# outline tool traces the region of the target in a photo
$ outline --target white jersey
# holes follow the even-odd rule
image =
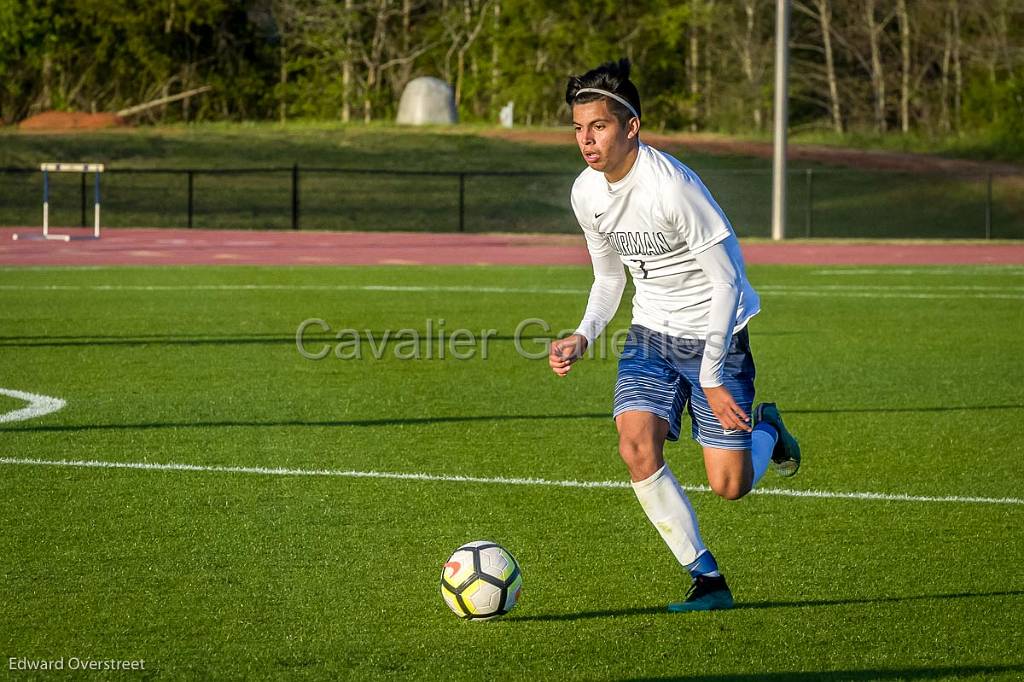
[[[697,174],[673,157],[640,142],[637,158],[629,173],[619,182],[609,183],[603,173],[588,167],[577,177],[571,193],[572,208],[584,233],[594,265],[595,285],[586,314],[577,331],[592,342],[613,316],[621,295],[621,286],[613,301],[601,301],[600,280],[604,278],[622,277],[622,263],[626,266],[634,280],[633,323],[674,336],[707,339],[711,314],[712,282],[696,260],[698,255],[722,242],[737,274],[738,297],[732,329],[725,325],[726,333],[738,331],[760,310],[759,298],[747,279],[740,249],[730,223]]]

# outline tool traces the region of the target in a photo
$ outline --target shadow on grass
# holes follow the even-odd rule
[[[490,415],[435,417],[411,417],[399,419],[362,419],[316,420],[290,419],[269,421],[247,420],[230,420],[128,423],[122,424],[58,424],[25,426],[14,424],[1,429],[13,431],[58,432],[69,431],[124,431],[160,429],[191,429],[244,427],[249,428],[337,428],[395,426],[422,426],[434,424],[455,424],[477,422],[526,422],[592,419],[597,420],[611,420],[610,412],[595,412],[576,415]],[[853,409],[849,410],[787,410],[785,414],[824,414],[848,412],[919,413],[1001,410],[1024,410],[1024,404],[991,404],[987,406],[937,408],[901,408],[886,410]]]
[[[41,347],[136,346],[269,345],[287,344],[295,346],[296,333],[284,334],[277,333],[252,333],[241,335],[207,334],[190,334],[184,335],[162,334],[86,335],[42,335],[0,336],[0,347],[27,348]],[[379,345],[385,344],[390,347],[397,343],[407,342],[406,338],[397,335],[400,330],[371,330],[357,328],[362,345],[369,344],[368,335]],[[318,330],[314,327],[303,335],[303,342],[308,345],[327,343],[350,342],[351,336],[347,334],[342,337],[313,333]],[[493,341],[514,341],[518,338],[522,342],[551,342],[552,336],[528,335],[488,334],[487,339]],[[416,337],[421,344],[427,341],[436,343],[440,329],[435,329],[430,336],[425,331],[416,329]],[[757,332],[762,336],[781,336],[803,334],[797,331],[781,331],[777,332]],[[446,343],[457,326],[450,325],[444,331]],[[345,332],[351,331],[346,327]]]
[[[89,335],[83,336],[20,336],[0,337],[0,347],[29,348],[111,346],[193,346],[296,345],[296,334],[284,335],[279,333],[265,334],[255,333],[241,336],[207,335],[140,335],[118,336]],[[370,342],[366,335],[372,337],[374,343],[392,348],[398,343],[408,343],[407,337],[395,336],[399,330],[381,331],[357,329],[362,346],[368,346]],[[350,334],[340,337],[310,334],[303,334],[303,344],[312,349],[319,350],[318,344],[336,344],[343,341],[347,346],[351,338]],[[437,344],[438,329],[430,337],[423,331],[415,330],[420,344],[428,342]],[[522,335],[517,338],[522,342],[549,342],[551,337]],[[516,341],[515,335],[487,335],[488,341]],[[451,332],[458,328],[444,329],[445,344],[450,338]]]
[[[811,415],[820,414],[867,413],[923,413],[969,411],[1009,410],[1016,409],[1024,409],[1024,404],[999,404],[1001,405],[947,406],[909,407],[867,407],[845,408],[811,409],[785,409],[781,411],[786,415],[805,414]]]
[[[1024,596],[1024,590],[975,592],[901,596],[821,600],[802,600],[737,603],[731,611],[788,608],[801,608],[896,603],[919,601],[963,599],[1016,596]],[[586,619],[644,615],[659,615],[678,618],[687,616],[668,612],[664,606],[603,610],[558,614],[544,614],[524,616],[509,616],[506,620],[527,621],[573,621]]]
[[[66,424],[21,426],[16,423],[6,426],[0,426],[0,430],[43,432],[79,432],[108,430],[117,431],[196,428],[284,428],[336,428],[406,426],[482,422],[584,420],[611,420],[610,411],[596,413],[516,415],[460,415],[425,417],[334,420],[230,420],[155,422],[109,424]],[[787,410],[785,414],[819,414],[850,412],[898,412],[914,413],[1004,410],[1024,409],[1024,404],[1006,405],[875,409],[859,408],[836,410]]]
[[[635,682],[641,682],[645,680],[677,680],[689,682],[762,682],[789,681],[802,682],[821,681],[902,680],[924,680],[941,679],[956,676],[992,676],[1023,672],[1024,665],[1016,664],[997,665],[938,666],[932,667],[893,669],[842,670],[805,672],[792,671],[710,675],[685,675],[657,677],[623,678]]]
[[[313,420],[244,421],[240,420],[107,424],[53,425],[15,427],[8,430],[43,432],[69,432],[103,430],[138,430],[187,428],[270,427],[307,427],[322,428],[398,426],[472,422],[565,420],[582,419],[599,419],[612,420],[609,412],[578,414],[447,416],[415,418],[332,420]]]

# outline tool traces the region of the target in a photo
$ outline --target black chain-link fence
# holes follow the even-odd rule
[[[108,169],[102,178],[102,227],[193,227],[197,228],[473,232],[572,232],[577,229],[568,201],[575,174],[548,172],[436,172],[294,167],[251,169]],[[948,175],[829,169],[803,169],[789,172],[787,237],[1024,239],[1024,175]],[[741,236],[769,236],[771,220],[771,175],[769,170],[705,170],[700,174]],[[36,169],[0,168],[0,225],[25,227],[41,224],[41,173]],[[59,226],[92,225],[92,182],[77,174],[50,173],[50,225]]]

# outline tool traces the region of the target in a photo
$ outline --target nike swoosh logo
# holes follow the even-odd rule
[[[452,570],[450,576],[457,574],[461,569],[461,563],[456,561],[452,561],[445,563],[444,568],[451,568]]]
[[[595,219],[597,219],[604,215],[604,212],[600,213],[595,213]]]

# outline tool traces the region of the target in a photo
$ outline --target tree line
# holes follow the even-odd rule
[[[504,103],[514,101],[517,122],[534,125],[566,122],[562,98],[566,77],[614,57],[629,56],[642,93],[646,127],[737,132],[764,131],[770,127],[776,0],[239,0],[0,0],[0,117],[9,124],[44,110],[111,111],[209,84],[211,92],[139,114],[143,121],[274,119],[312,118],[367,122],[393,118],[401,92],[410,79],[426,74],[451,83],[462,120],[494,122]],[[1024,2],[1020,0],[791,0],[791,124],[830,129],[946,133],[986,129],[1024,140]]]

